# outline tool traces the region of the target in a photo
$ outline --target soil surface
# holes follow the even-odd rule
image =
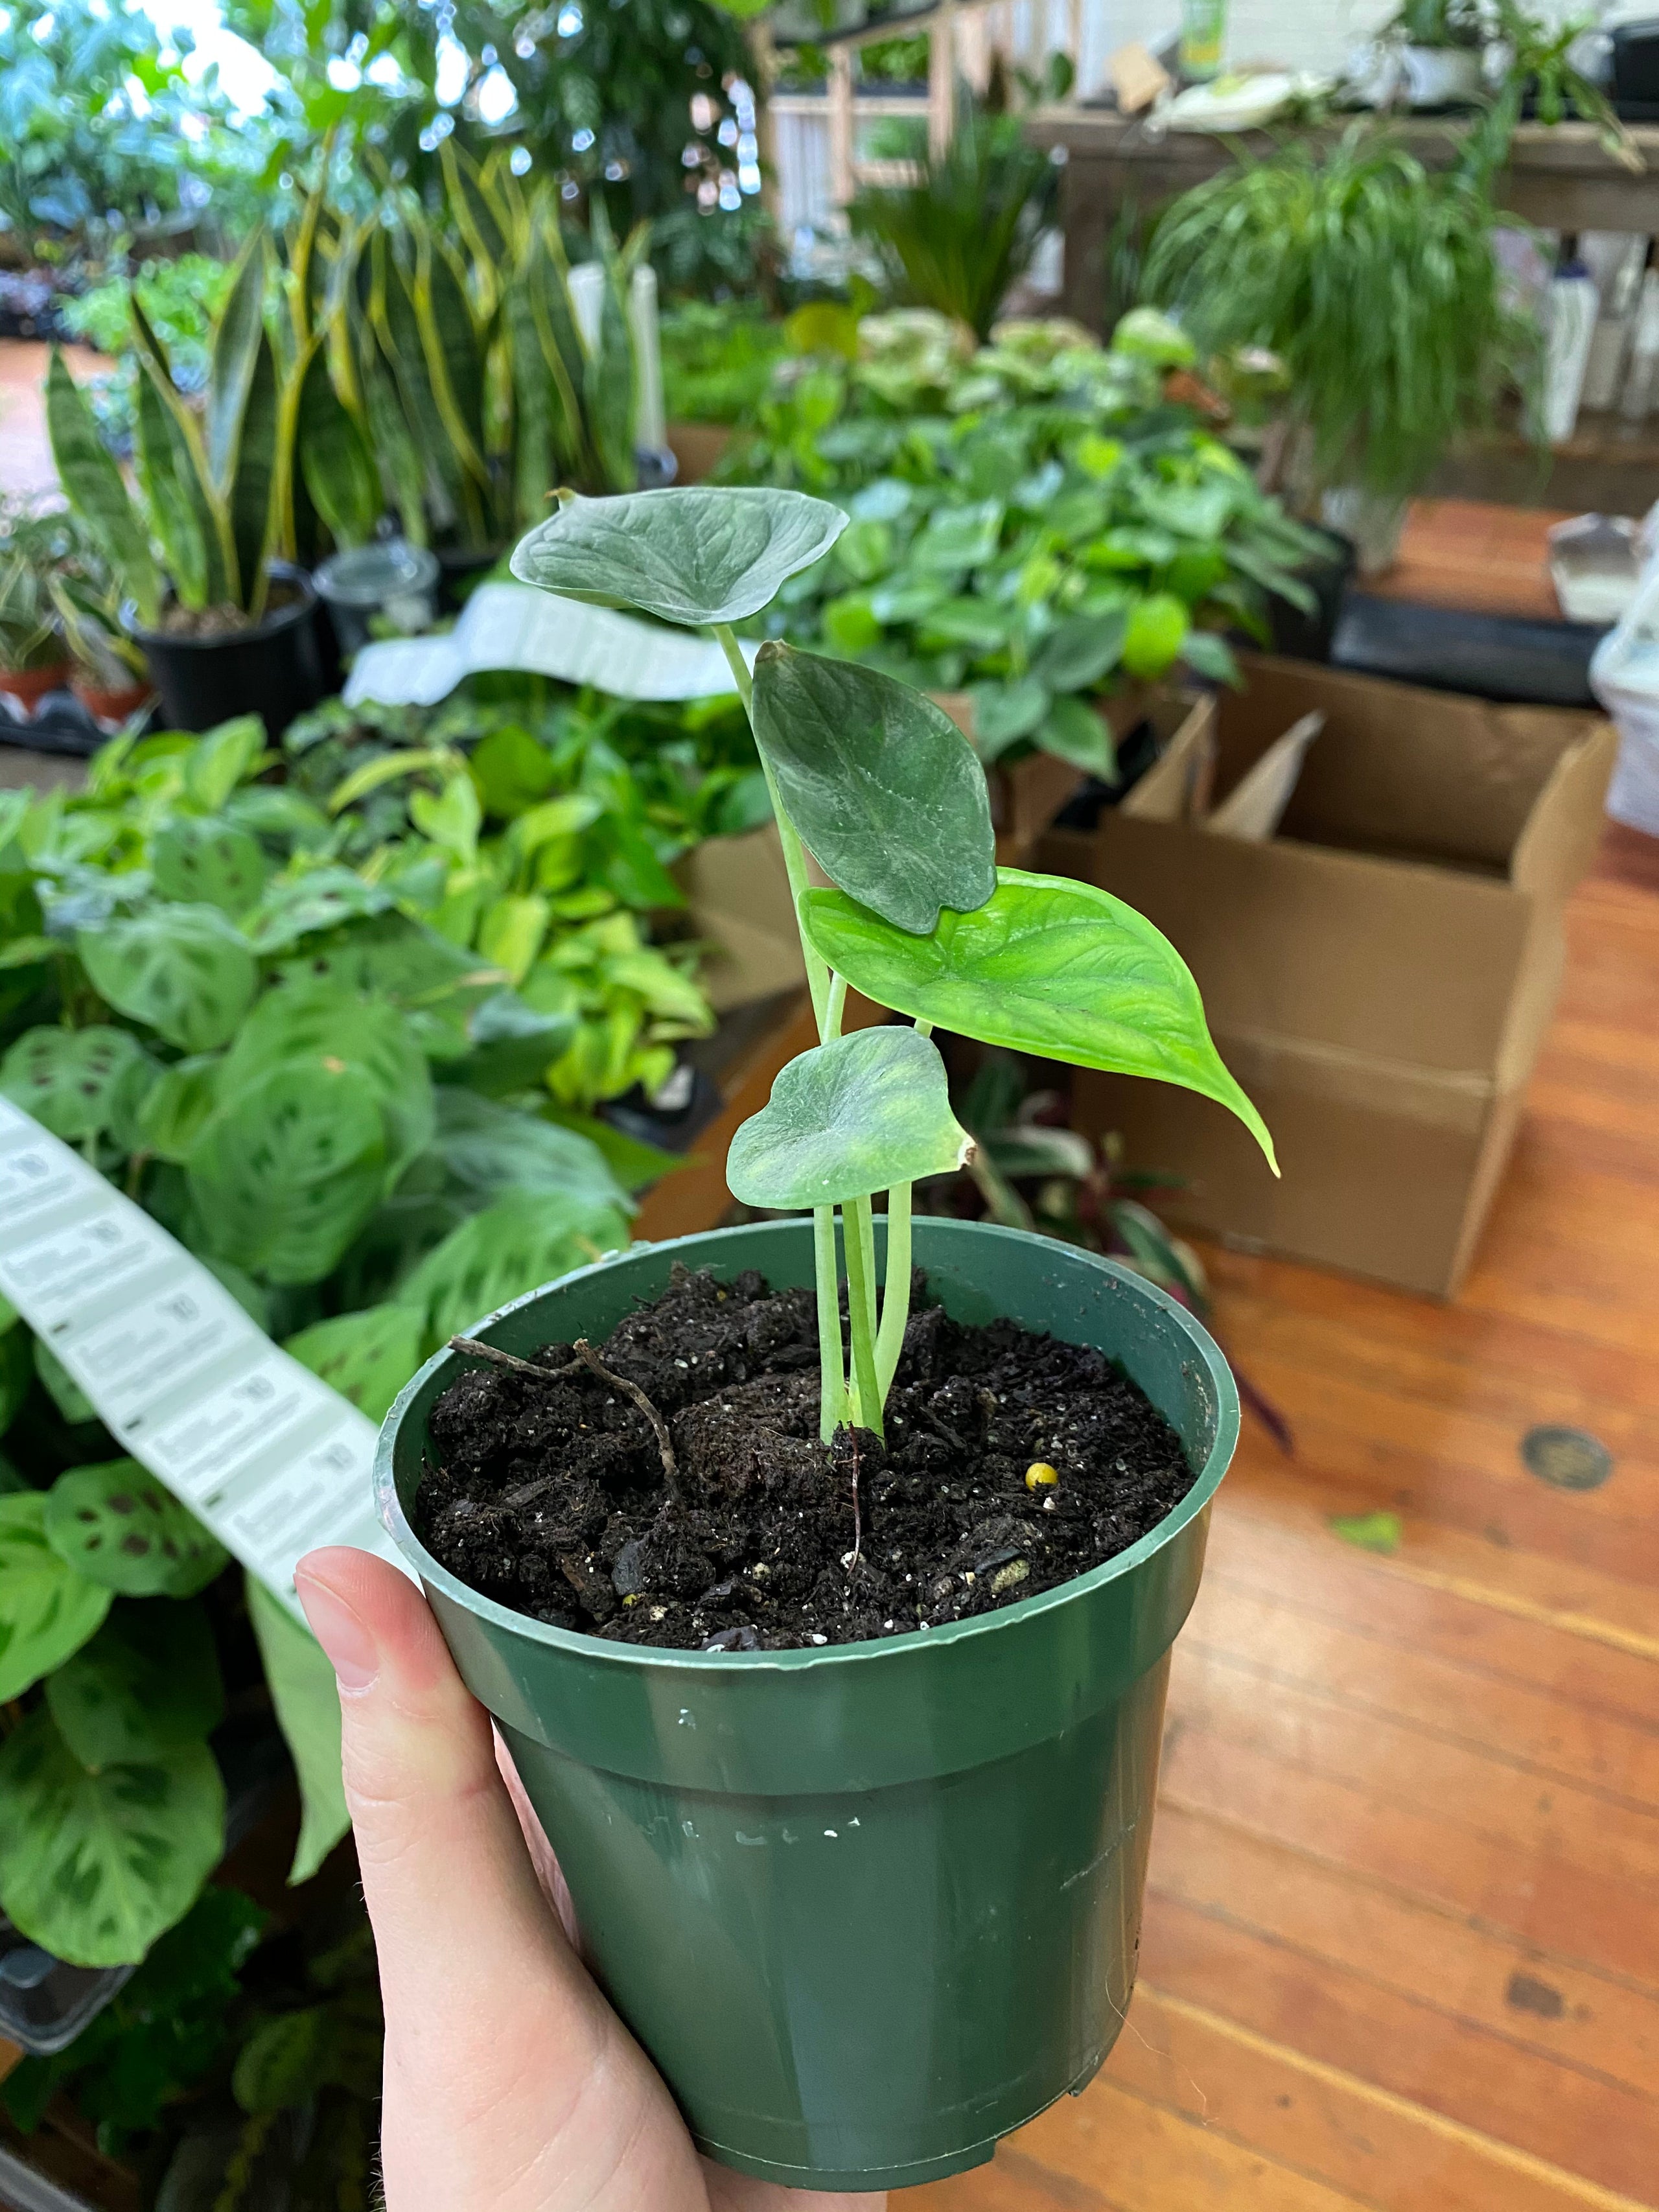
[[[1123,1550],[1155,1526],[1193,1486],[1177,1436],[1142,1392],[1098,1354],[1005,1323],[963,1328],[927,1304],[921,1275],[881,1441],[867,1431],[843,1432],[828,1453],[819,1440],[816,1301],[810,1289],[773,1293],[753,1270],[725,1285],[678,1267],[666,1292],[623,1321],[596,1356],[646,1393],[671,1432],[679,1497],[671,1497],[653,1425],[629,1397],[580,1364],[568,1345],[546,1346],[534,1364],[567,1372],[544,1382],[491,1366],[469,1368],[435,1403],[429,1420],[432,1452],[412,1516],[428,1549],[474,1589],[547,1623],[617,1640],[679,1649],[777,1649],[878,1638],[977,1615],[1071,1579]],[[1056,1482],[1026,1481],[1033,1466],[1055,1470]]]
[[[296,586],[284,580],[275,580],[269,585],[264,609],[257,622],[252,621],[246,611],[231,603],[192,610],[171,602],[162,611],[157,626],[160,634],[203,642],[215,642],[253,631],[271,617],[296,604],[302,596]]]

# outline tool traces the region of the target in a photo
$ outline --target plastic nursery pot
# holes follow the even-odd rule
[[[24,670],[0,670],[0,691],[14,700],[27,715],[34,714],[41,700],[50,693],[69,688],[70,665],[65,660],[46,667]]]
[[[242,713],[259,713],[274,744],[294,720],[316,705],[327,691],[326,672],[316,592],[302,570],[273,562],[270,577],[293,594],[254,625],[219,636],[200,638],[142,628],[130,606],[123,610],[123,627],[143,648],[161,699],[166,726],[199,733]]]
[[[372,620],[381,617],[401,635],[418,634],[432,626],[441,567],[435,554],[398,538],[380,541],[334,554],[313,572],[313,580],[326,606],[340,653],[353,655],[370,641]]]
[[[118,687],[105,687],[77,675],[71,678],[70,687],[76,698],[94,719],[106,723],[122,723],[155,696],[151,684],[137,681]]]
[[[1297,570],[1298,578],[1314,595],[1315,607],[1307,611],[1277,596],[1270,598],[1267,615],[1273,653],[1282,656],[1328,664],[1341,611],[1344,596],[1353,579],[1359,559],[1354,540],[1334,530],[1311,525],[1312,534],[1329,549],[1313,555]]]
[[[417,1571],[467,1686],[496,1717],[570,1885],[592,1970],[671,2087],[701,2150],[722,2163],[781,2184],[868,2191],[923,2182],[986,2161],[999,2138],[1091,2079],[1121,2027],[1133,1984],[1170,1649],[1198,1589],[1210,1504],[1237,1442],[1237,1397],[1222,1354],[1175,1302],[1114,1262],[1032,1235],[927,1218],[915,1223],[915,1257],[947,1312],[966,1323],[1005,1317],[1101,1350],[1124,1366],[1176,1428],[1195,1474],[1192,1491],[1158,1528],[1124,1553],[1067,1584],[973,1620],[848,1647],[731,1655],[647,1650],[547,1626],[472,1592],[423,1549],[408,1519],[427,1448],[428,1410],[463,1364],[442,1352],[404,1390],[382,1427],[375,1476],[381,1516]],[[775,1288],[812,1282],[811,1224],[787,1220],[676,1239],[590,1267],[503,1310],[477,1333],[520,1355],[584,1334],[599,1341],[631,1310],[665,1290],[676,1261],[728,1278],[753,1267]]]

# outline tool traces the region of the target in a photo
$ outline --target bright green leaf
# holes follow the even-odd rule
[[[902,928],[922,934],[934,927],[941,908],[966,908],[983,903],[995,887],[994,839],[984,773],[972,747],[945,714],[921,694],[872,670],[770,643],[763,647],[755,669],[754,718],[757,741],[776,778],[786,812],[831,880]]]
[[[70,1469],[59,1476],[45,1497],[44,1527],[46,1540],[56,1553],[89,1581],[126,1596],[182,1598],[195,1595],[216,1577],[227,1560],[223,1548],[183,1504],[135,1460],[125,1458]]]
[[[1397,1513],[1381,1510],[1358,1515],[1328,1516],[1328,1525],[1340,1539],[1358,1547],[1385,1554],[1393,1554],[1399,1550],[1402,1538],[1402,1523]]]
[[[1150,680],[1164,674],[1179,656],[1190,626],[1189,611],[1183,602],[1170,593],[1154,593],[1137,600],[1129,614],[1123,642],[1122,665],[1132,677]]]
[[[1171,1082],[1216,1100],[1240,1116],[1273,1162],[1272,1141],[1260,1115],[1220,1060],[1209,1036],[1198,989],[1179,954],[1151,922],[1110,894],[1082,882],[1002,869],[994,897],[973,913],[945,913],[931,937],[910,937],[836,890],[809,890],[801,900],[802,919],[817,949],[854,987],[880,1003],[961,1035],[1048,1059]]]
[[[187,1057],[166,1068],[146,1094],[138,1113],[137,1131],[142,1146],[160,1159],[180,1165],[186,1160],[217,1102],[217,1079],[222,1057],[217,1054]]]
[[[110,1607],[110,1590],[86,1578],[50,1546],[46,1534],[46,1494],[28,1489],[0,1495],[0,1704],[11,1700],[72,1655],[96,1632]]]
[[[433,1148],[454,1182],[469,1193],[491,1200],[510,1190],[565,1193],[625,1212],[632,1210],[629,1198],[598,1145],[574,1130],[499,1104],[471,1090],[446,1085],[437,1093],[438,1125]]]
[[[1108,781],[1115,773],[1115,750],[1111,732],[1104,720],[1085,700],[1073,694],[1054,698],[1035,740],[1042,750]]]
[[[45,1339],[36,1339],[33,1348],[36,1373],[65,1422],[73,1427],[97,1419],[97,1408]]]
[[[487,813],[501,820],[522,816],[548,793],[555,777],[551,751],[520,724],[509,724],[495,729],[477,745],[470,757],[470,770]]]
[[[226,721],[195,741],[184,757],[185,788],[191,800],[206,813],[216,813],[252,770],[265,750],[268,737],[263,719],[257,714],[246,714]]]
[[[946,1072],[936,1046],[912,1028],[886,1025],[837,1039],[799,1055],[780,1071],[767,1106],[739,1127],[730,1146],[726,1173],[731,1193],[743,1204],[783,1210],[835,1205],[961,1166],[972,1145],[951,1111]]]
[[[672,623],[694,626],[738,622],[766,608],[784,582],[828,552],[847,525],[842,510],[796,492],[763,488],[696,487],[647,491],[600,500],[572,499],[521,541],[512,558],[513,574],[522,581],[580,600],[633,606]]]
[[[1121,608],[1113,608],[1097,615],[1075,615],[1064,617],[1043,639],[1031,656],[1030,673],[1054,691],[1064,693],[1091,690],[1119,662],[1124,650],[1128,617]]]
[[[87,1967],[131,1963],[187,1911],[223,1851],[225,1796],[218,1770],[206,1746],[192,1742],[156,1759],[89,1772],[68,1748],[45,1706],[29,1715],[0,1749],[0,1905],[25,1935],[58,1957]]]
[[[190,1191],[212,1247],[221,1255],[283,1285],[318,1282],[335,1267],[382,1198],[389,1180],[386,1122],[360,1073],[341,1062],[334,1071],[295,1060],[257,1077],[221,1105],[205,1124],[191,1152],[187,1170]]]
[[[245,1090],[274,1073],[308,1073],[325,1088],[331,1079],[345,1078],[355,1097],[377,1107],[385,1127],[388,1174],[394,1176],[428,1145],[433,1127],[432,1090],[425,1059],[403,1014],[380,1000],[368,999],[324,976],[270,990],[259,1001],[222,1061],[218,1087],[220,1098],[233,1107]]]
[[[264,955],[280,951],[308,936],[361,918],[384,913],[394,904],[392,895],[347,867],[332,866],[313,870],[270,889],[247,923],[258,951]]]
[[[289,1879],[294,1884],[310,1879],[349,1827],[341,1770],[340,1711],[334,1670],[314,1638],[254,1576],[245,1577],[249,1614],[260,1649],[273,1705],[295,1764],[301,1796],[301,1826]]]

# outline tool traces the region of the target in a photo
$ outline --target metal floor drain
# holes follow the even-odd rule
[[[1544,1425],[1530,1429],[1521,1442],[1521,1457],[1528,1470],[1550,1486],[1567,1491],[1585,1492],[1598,1488],[1612,1473],[1614,1461],[1607,1448],[1589,1432],[1571,1427]]]

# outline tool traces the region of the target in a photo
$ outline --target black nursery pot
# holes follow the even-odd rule
[[[1345,592],[1356,572],[1358,555],[1353,541],[1341,533],[1315,526],[1311,532],[1328,550],[1314,556],[1297,571],[1298,578],[1315,596],[1316,608],[1308,612],[1276,596],[1270,599],[1268,617],[1272,637],[1271,649],[1276,655],[1328,664]]]
[[[317,594],[304,573],[284,563],[271,565],[271,581],[288,586],[294,595],[252,627],[222,637],[200,639],[147,629],[138,623],[131,605],[122,611],[124,628],[143,647],[161,698],[165,726],[196,732],[204,732],[231,718],[252,712],[262,716],[272,744],[276,742],[291,722],[316,705],[328,692],[327,654]]]

